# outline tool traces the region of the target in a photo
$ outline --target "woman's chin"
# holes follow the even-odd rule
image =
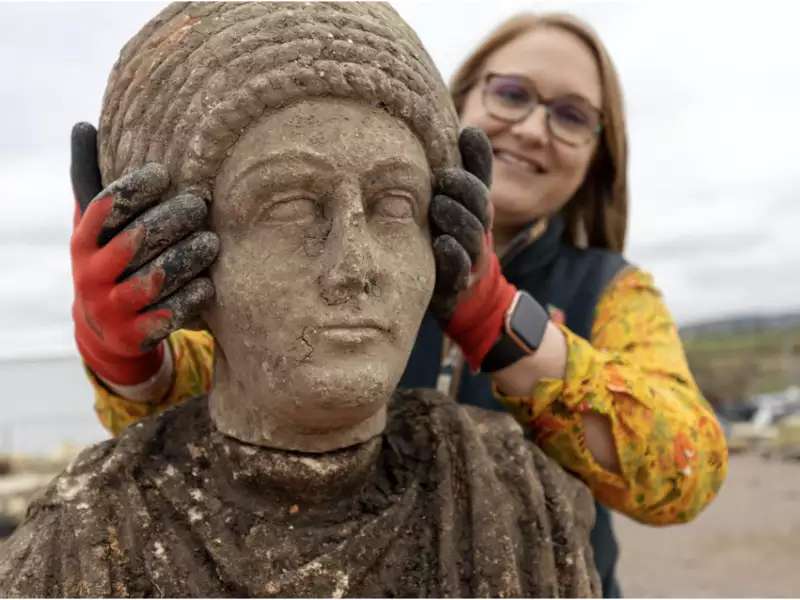
[[[494,207],[494,226],[506,229],[518,227],[521,228],[543,215],[539,208],[539,204],[536,200],[529,197],[525,200],[517,198],[506,198],[502,197],[495,199],[494,194],[491,199]]]

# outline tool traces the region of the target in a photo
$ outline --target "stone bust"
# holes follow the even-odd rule
[[[589,596],[600,592],[589,540],[594,508],[588,491],[530,443],[512,417],[461,407],[433,391],[395,391],[434,287],[435,274],[427,216],[433,169],[458,165],[457,119],[441,78],[413,32],[388,5],[368,3],[173,4],[153,19],[124,48],[108,82],[100,123],[99,156],[105,184],[152,161],[167,169],[171,194],[190,191],[209,201],[211,226],[219,235],[221,252],[210,273],[218,296],[203,318],[217,343],[214,392],[128,428],[120,437],[87,449],[30,508],[27,519],[0,550],[0,596]]]

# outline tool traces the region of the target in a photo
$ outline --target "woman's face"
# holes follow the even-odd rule
[[[367,104],[337,99],[312,99],[268,114],[251,127],[233,148],[217,178],[212,207],[212,225],[220,236],[221,252],[211,272],[218,299],[206,318],[217,341],[228,389],[236,390],[238,410],[250,413],[252,428],[268,426],[310,435],[355,425],[381,411],[403,372],[434,285],[434,265],[427,217],[431,186],[430,167],[420,142],[402,122]],[[259,438],[258,430],[246,437]]]
[[[596,135],[585,145],[571,146],[554,137],[548,129],[546,111],[540,105],[522,121],[512,124],[497,119],[488,114],[483,101],[484,78],[467,95],[462,112],[462,124],[480,127],[486,132],[493,146],[493,181],[490,198],[495,209],[495,227],[502,230],[519,229],[536,218],[557,213],[576,192],[586,176],[598,143]],[[602,90],[599,70],[590,48],[576,36],[562,29],[546,27],[522,34],[490,55],[482,72],[522,76],[531,81],[544,101],[569,95],[579,96],[595,107],[602,107]]]

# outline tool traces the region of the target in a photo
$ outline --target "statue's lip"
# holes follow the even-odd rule
[[[322,331],[327,330],[335,330],[339,329],[346,330],[361,330],[376,329],[387,333],[390,329],[388,325],[377,320],[369,319],[358,319],[356,320],[345,320],[325,323],[318,326],[318,329]]]
[[[389,336],[389,328],[375,321],[347,321],[334,323],[326,324],[318,329],[317,334],[319,337],[340,346],[353,348],[366,343],[373,343],[385,339]]]

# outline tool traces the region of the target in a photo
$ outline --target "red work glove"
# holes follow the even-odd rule
[[[485,252],[487,264],[481,275],[460,297],[454,313],[447,325],[446,332],[461,348],[468,364],[475,372],[479,369],[485,357],[498,339],[503,329],[505,316],[517,293],[517,288],[508,282],[501,272],[499,261],[489,242]]]
[[[197,277],[213,262],[218,250],[218,237],[209,231],[199,231],[206,221],[207,209],[202,199],[185,193],[164,202],[160,198],[170,185],[165,167],[149,164],[117,180],[102,191],[96,153],[96,130],[90,124],[80,123],[73,128],[71,176],[76,203],[71,255],[75,296],[73,310],[76,342],[82,358],[92,371],[110,383],[125,386],[143,383],[158,372],[164,358],[163,338],[192,319],[213,298],[214,290],[209,278]]]
[[[500,336],[506,312],[514,299],[517,289],[502,276],[498,258],[493,249],[491,234],[492,208],[488,198],[488,187],[491,181],[492,148],[482,130],[466,127],[458,139],[464,169],[446,169],[437,173],[436,191],[429,210],[434,238],[433,244],[437,270],[437,282],[430,308],[442,324],[448,336],[458,344],[471,368],[477,370],[488,352]]]

